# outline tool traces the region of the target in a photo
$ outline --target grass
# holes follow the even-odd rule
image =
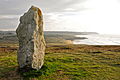
[[[97,46],[79,45],[48,45],[46,49],[45,62],[41,70],[35,71],[37,70],[30,70],[28,71],[26,70],[22,72],[18,72],[18,66],[16,58],[16,49],[11,51],[10,49],[3,51],[0,52],[0,80],[21,80],[19,79],[28,80],[119,80],[120,78],[120,46]]]

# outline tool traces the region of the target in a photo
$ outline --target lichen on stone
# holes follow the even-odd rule
[[[43,16],[41,10],[38,8],[33,6],[27,11],[29,12],[25,13],[22,17],[21,15],[20,22],[20,23],[16,31],[18,39],[19,39],[19,48],[17,56],[18,56],[18,63],[20,68],[22,68],[26,66],[31,68],[39,70],[42,66],[44,62],[45,46],[46,46],[44,38],[43,25]]]

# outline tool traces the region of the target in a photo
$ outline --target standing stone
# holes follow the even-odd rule
[[[44,62],[45,46],[46,46],[44,38],[43,27],[43,18],[41,10],[38,8],[33,6],[27,11],[29,12],[25,13],[22,17],[21,15],[20,22],[20,23],[16,31],[18,39],[19,39],[19,48],[17,56],[18,60],[19,67],[22,68],[31,68],[39,70],[42,66]]]

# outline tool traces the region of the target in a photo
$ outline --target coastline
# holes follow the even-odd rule
[[[72,42],[75,44],[81,44],[94,45],[118,45],[119,47],[120,43],[120,38],[117,34],[116,36],[114,35],[108,35],[98,34],[94,34],[92,35],[76,35],[76,37],[86,37],[86,39],[77,39]]]

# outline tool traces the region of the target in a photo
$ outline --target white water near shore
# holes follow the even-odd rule
[[[76,37],[85,37],[89,39],[77,39],[73,41],[73,44],[81,44],[94,45],[120,45],[120,35],[107,35],[97,34],[94,34],[90,35],[76,35]]]

